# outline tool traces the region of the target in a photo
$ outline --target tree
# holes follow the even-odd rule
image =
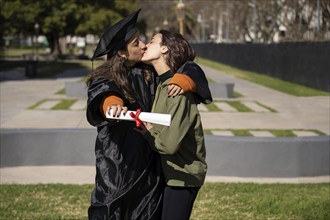
[[[52,55],[60,55],[63,53],[59,45],[59,39],[68,35],[74,35],[83,36],[87,34],[92,34],[101,35],[104,31],[107,28],[137,8],[136,7],[135,0],[129,0],[124,2],[119,0],[36,0],[32,1],[28,0],[13,0],[4,2],[0,18],[4,20],[4,31],[3,35],[19,35],[28,36],[35,35],[34,25],[38,22],[40,29],[39,33],[46,36],[50,46]]]

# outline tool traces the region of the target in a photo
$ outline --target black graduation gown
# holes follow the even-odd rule
[[[196,84],[197,88],[197,90],[195,94],[200,102],[207,104],[211,103],[213,100],[206,77],[204,72],[199,65],[192,61],[186,61],[176,72],[184,74],[188,75]]]
[[[88,211],[89,219],[158,219],[163,188],[163,180],[161,174],[161,167],[159,161],[159,155],[152,150],[141,134],[134,130],[135,122],[123,121],[118,123],[110,122],[104,119],[100,112],[99,107],[103,100],[110,92],[114,92],[122,98],[129,110],[135,110],[140,108],[144,111],[150,111],[151,105],[151,95],[148,86],[145,82],[142,74],[138,71],[133,71],[129,76],[137,102],[132,104],[126,99],[114,82],[104,78],[98,78],[93,81],[89,87],[88,91],[87,112],[87,118],[90,124],[97,127],[98,132],[95,146],[96,166],[96,170],[95,187],[91,196],[91,205]]]

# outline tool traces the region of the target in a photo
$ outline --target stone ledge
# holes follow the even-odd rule
[[[308,137],[277,138],[255,137],[222,137],[205,135],[207,150],[208,175],[240,177],[283,178],[329,176],[330,172],[329,163],[329,148],[330,136]],[[96,135],[96,129],[13,129],[13,130],[1,130],[1,148],[0,161],[1,168],[6,167],[26,166],[79,165],[86,165],[91,166],[95,165],[94,146]]]
[[[234,87],[234,83],[225,82],[223,83],[210,83],[209,86],[213,97],[216,98],[233,98]]]
[[[214,175],[240,177],[267,177],[271,178],[278,177],[301,177],[324,176],[329,176],[330,172],[329,163],[329,148],[330,136],[306,137],[290,137],[286,138],[262,137],[224,137],[206,136],[207,154],[207,161],[210,165],[208,171],[208,175]]]

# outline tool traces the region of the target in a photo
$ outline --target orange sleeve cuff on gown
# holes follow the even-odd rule
[[[184,93],[189,92],[195,92],[196,90],[196,85],[194,81],[188,76],[183,74],[176,73],[172,78],[169,83],[170,84],[175,84],[181,87],[182,88]]]
[[[103,102],[100,106],[100,110],[103,114],[104,116],[106,115],[106,111],[109,106],[120,105],[120,106],[124,106],[124,104],[123,100],[119,97],[115,95],[111,95],[107,97],[106,97]]]

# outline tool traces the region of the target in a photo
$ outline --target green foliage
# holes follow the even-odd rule
[[[137,9],[137,5],[136,0],[123,1],[117,0],[85,0],[36,0],[32,1],[28,0],[13,0],[2,3],[3,9],[0,17],[4,22],[3,26],[4,31],[1,35],[18,35],[29,36],[34,35],[38,32],[46,36],[52,50],[52,52],[59,50],[58,43],[59,38],[68,35],[80,35],[93,34],[100,35],[109,27],[125,16]],[[34,29],[37,22],[40,26],[39,30]]]
[[[77,25],[76,34],[80,35],[84,35],[90,33],[97,34],[95,35],[101,36],[104,31],[112,25],[118,21],[123,18],[121,15],[114,11],[106,9],[96,9],[91,6],[89,6],[84,9],[81,9],[85,12],[83,16],[85,17],[86,21]]]
[[[17,0],[11,1],[5,1],[2,4],[3,10],[1,10],[1,14],[4,20],[4,35],[13,35],[22,33],[24,35],[32,35],[34,32],[34,27],[35,19],[41,10],[40,6],[36,3],[32,3],[31,1]]]

